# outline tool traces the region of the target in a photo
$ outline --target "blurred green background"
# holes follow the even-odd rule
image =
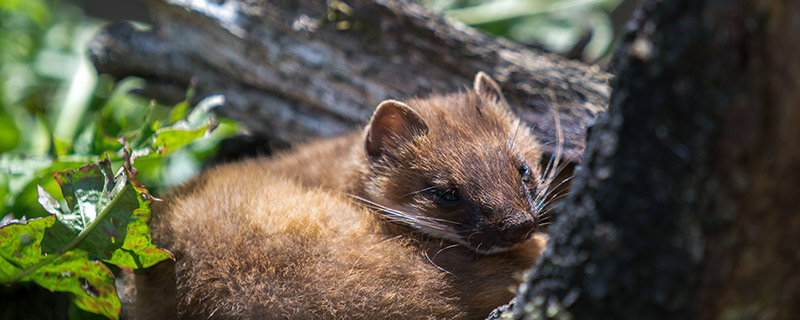
[[[162,105],[130,93],[143,85],[140,79],[115,79],[97,74],[87,57],[87,42],[103,23],[113,20],[136,20],[145,25],[149,23],[145,6],[140,1],[124,0],[0,0],[0,224],[11,219],[30,218],[47,215],[38,202],[37,184],[54,196],[60,196],[60,191],[50,173],[95,162],[108,153],[118,168],[123,143],[134,148],[147,146],[154,132],[188,117],[190,107],[184,102],[177,105]],[[617,35],[633,10],[635,0],[421,0],[427,7],[493,34],[588,62],[603,64],[612,52]],[[191,137],[192,142],[175,152],[140,157],[134,165],[139,171],[138,180],[156,194],[193,176],[201,169],[203,162],[213,156],[223,139],[240,133],[240,127],[232,120],[219,119],[213,132]],[[0,312],[0,319],[13,318],[46,304],[55,311],[42,313],[57,318],[85,319],[94,317],[57,298],[51,301],[27,287],[10,289],[2,287],[0,308],[13,305],[20,313]]]
[[[175,122],[188,113],[185,103],[175,106],[161,105],[130,93],[143,85],[140,79],[124,79],[117,83],[115,79],[97,74],[87,57],[87,41],[105,21],[86,15],[84,8],[91,3],[48,0],[0,0],[0,218],[7,219],[47,215],[37,201],[37,185],[41,185],[53,195],[60,195],[60,191],[49,173],[97,161],[107,152],[113,160],[119,160],[122,146],[121,137],[131,147],[144,147],[154,131]],[[239,129],[235,123],[223,119],[216,130],[198,139],[188,146],[168,155],[142,157],[135,163],[141,182],[155,192],[184,181],[198,172],[203,160],[213,155],[220,140],[236,133]]]
[[[126,13],[128,18],[147,18],[142,4],[134,1],[117,2],[115,8],[102,8],[115,3],[44,0],[0,0],[0,225],[12,219],[31,218],[49,215],[38,202],[38,185],[63,202],[60,189],[50,174],[57,171],[76,168],[109,156],[115,169],[120,167],[123,145],[140,154],[134,165],[139,171],[137,179],[154,193],[184,181],[197,173],[203,162],[214,154],[221,140],[239,132],[238,124],[221,118],[215,121],[204,114],[196,113],[184,102],[174,105],[161,105],[130,93],[143,85],[142,80],[132,78],[119,81],[96,73],[87,56],[87,42],[105,21],[88,13],[116,20],[113,14]],[[0,319],[95,319],[100,317],[77,308],[66,293],[51,293],[30,283],[0,287]],[[139,4],[130,11],[118,5]],[[170,139],[171,151],[162,146],[165,139]],[[217,128],[212,132],[206,132],[209,125]],[[160,139],[153,139],[157,132]]]
[[[421,0],[428,7],[445,15],[486,31],[494,35],[508,38],[518,42],[528,44],[564,55],[570,58],[581,59],[590,63],[605,63],[613,50],[616,36],[635,8],[636,1],[627,0]]]

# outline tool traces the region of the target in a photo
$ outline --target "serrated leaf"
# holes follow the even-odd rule
[[[52,225],[55,221],[55,216],[33,219],[26,221],[14,221],[0,227],[0,255],[3,263],[13,263],[13,266],[20,268],[35,264],[42,258],[41,243],[44,233],[44,229]],[[3,277],[14,274],[12,270],[8,270],[5,264],[0,267]]]
[[[129,166],[114,178],[110,166],[110,162],[108,158],[97,163],[82,167],[77,170],[68,170],[53,174],[59,184],[68,206],[63,213],[57,215],[57,221],[50,227],[45,230],[45,237],[42,243],[43,252],[52,254],[56,252],[86,229],[93,223],[94,227],[76,247],[86,251],[98,259],[124,267],[133,269],[149,267],[162,260],[172,258],[169,253],[156,247],[150,241],[150,234],[147,225],[151,213],[149,207],[151,197],[144,187],[135,182]],[[102,212],[101,220],[95,221]]]
[[[171,257],[170,253],[154,246],[150,241],[150,235],[147,223],[150,218],[150,196],[146,188],[135,181],[135,175],[126,152],[123,158],[124,163],[119,175],[113,176],[108,156],[102,161],[73,170],[66,170],[54,174],[67,204],[66,209],[42,188],[38,189],[39,201],[53,216],[25,221],[16,220],[0,227],[0,283],[8,283],[16,281],[33,281],[49,290],[73,293],[74,303],[82,309],[116,319],[121,308],[114,285],[114,277],[106,265],[96,259],[133,269],[148,267]]]
[[[68,292],[72,293],[76,304],[85,310],[106,316],[112,319],[117,319],[120,311],[120,302],[116,293],[113,274],[102,262],[89,260],[89,253],[78,249],[64,253],[21,279],[21,281],[33,281],[43,287],[52,291]],[[0,227],[0,279],[5,279],[43,262],[50,258],[42,252],[41,243],[44,236],[44,230],[56,223],[56,216],[51,216],[24,221],[15,221]]]
[[[114,275],[106,265],[98,261],[91,261],[87,252],[80,250],[74,250],[63,255],[53,263],[40,268],[35,275],[40,275],[34,280],[37,284],[54,291],[73,292],[73,302],[82,309],[105,316],[112,319],[118,319],[121,308],[121,304],[117,294],[114,282]],[[72,277],[64,277],[68,274]]]

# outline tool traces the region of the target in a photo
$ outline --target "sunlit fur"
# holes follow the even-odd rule
[[[541,185],[538,165],[541,155],[539,146],[528,130],[507,108],[496,101],[470,92],[442,96],[437,96],[422,100],[413,100],[406,102],[425,122],[430,129],[428,133],[414,136],[410,142],[396,142],[386,154],[361,168],[364,189],[353,191],[370,200],[413,216],[437,220],[444,230],[436,230],[423,224],[412,225],[423,233],[460,243],[480,253],[495,253],[508,249],[517,243],[502,243],[499,234],[501,230],[525,222],[535,222],[537,215],[535,204],[537,187]],[[461,198],[460,204],[450,206],[437,204],[434,194],[438,190],[456,190]],[[526,181],[521,176],[517,167],[528,166],[531,172]]]
[[[137,276],[137,311],[139,318],[160,318],[176,309],[179,318],[250,319],[290,319],[341,318],[364,319],[480,319],[513,297],[511,288],[519,284],[518,275],[535,264],[546,243],[546,236],[536,233],[511,242],[499,240],[502,230],[537,219],[538,213],[550,198],[551,173],[540,168],[540,148],[526,126],[511,113],[493,81],[487,90],[476,81],[475,90],[405,102],[424,122],[429,130],[408,136],[392,135],[379,156],[371,158],[365,150],[365,137],[371,129],[309,144],[272,159],[256,159],[217,167],[172,193],[156,210],[153,226],[154,242],[175,252],[174,281],[162,273]],[[458,190],[459,205],[437,203],[436,190]],[[160,294],[175,286],[176,302]],[[523,178],[520,167],[527,164],[531,173]]]
[[[189,187],[181,190],[159,208],[166,209],[152,222],[154,241],[168,248],[176,255],[177,311],[181,318],[246,319],[381,318],[461,318],[465,316],[445,275],[427,261],[419,247],[409,245],[409,239],[391,237],[381,234],[375,220],[365,210],[352,205],[347,198],[325,190],[305,188],[290,180],[265,170],[256,160],[211,169]],[[164,317],[147,314],[166,297],[143,297],[139,294],[139,318],[159,319]]]
[[[357,199],[381,210],[389,220],[402,222],[427,235],[453,241],[485,255],[508,250],[516,244],[499,241],[498,230],[526,221],[536,220],[551,196],[554,164],[546,168],[540,168],[541,148],[530,132],[529,128],[513,115],[504,101],[470,91],[460,93],[406,101],[406,105],[415,111],[424,121],[429,129],[427,133],[413,136],[409,141],[391,142],[387,154],[378,159],[370,159],[363,150],[363,145],[352,141],[360,138],[354,135],[305,147],[278,159],[276,165],[308,185],[322,185],[351,194]],[[466,205],[454,208],[437,206],[431,196],[431,190],[457,188]],[[528,165],[531,171],[529,179],[523,180],[517,169],[522,164]]]

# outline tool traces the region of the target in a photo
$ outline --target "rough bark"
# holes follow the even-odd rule
[[[651,0],[647,4],[620,51],[618,74],[607,117],[600,119],[590,135],[584,162],[554,229],[551,245],[540,264],[534,269],[516,305],[514,317],[550,318],[669,319],[793,319],[800,313],[800,186],[800,65],[799,2],[792,0],[739,0],[735,1]]]
[[[433,14],[411,0],[353,0],[344,2],[335,0],[261,1],[149,0],[148,4],[155,24],[151,30],[142,30],[125,23],[108,25],[90,43],[90,54],[98,70],[119,77],[132,75],[148,79],[148,87],[143,94],[166,99],[181,99],[186,85],[193,81],[198,90],[197,97],[220,92],[226,96],[227,104],[219,111],[224,115],[241,120],[256,134],[268,138],[274,146],[284,146],[313,137],[338,135],[364,122],[382,99],[428,95],[432,92],[449,92],[467,86],[478,70],[486,71],[498,81],[522,118],[532,124],[537,135],[547,142],[554,141],[555,129],[551,107],[558,111],[566,139],[566,159],[578,160],[584,148],[585,128],[605,106],[610,92],[607,83],[610,76],[598,68],[537,51],[500,39],[494,39],[468,27]]]

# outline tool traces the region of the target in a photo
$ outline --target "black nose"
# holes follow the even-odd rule
[[[531,235],[533,230],[535,227],[535,223],[532,221],[527,221],[512,226],[502,231],[501,236],[504,242],[513,243],[518,243],[528,239]]]

